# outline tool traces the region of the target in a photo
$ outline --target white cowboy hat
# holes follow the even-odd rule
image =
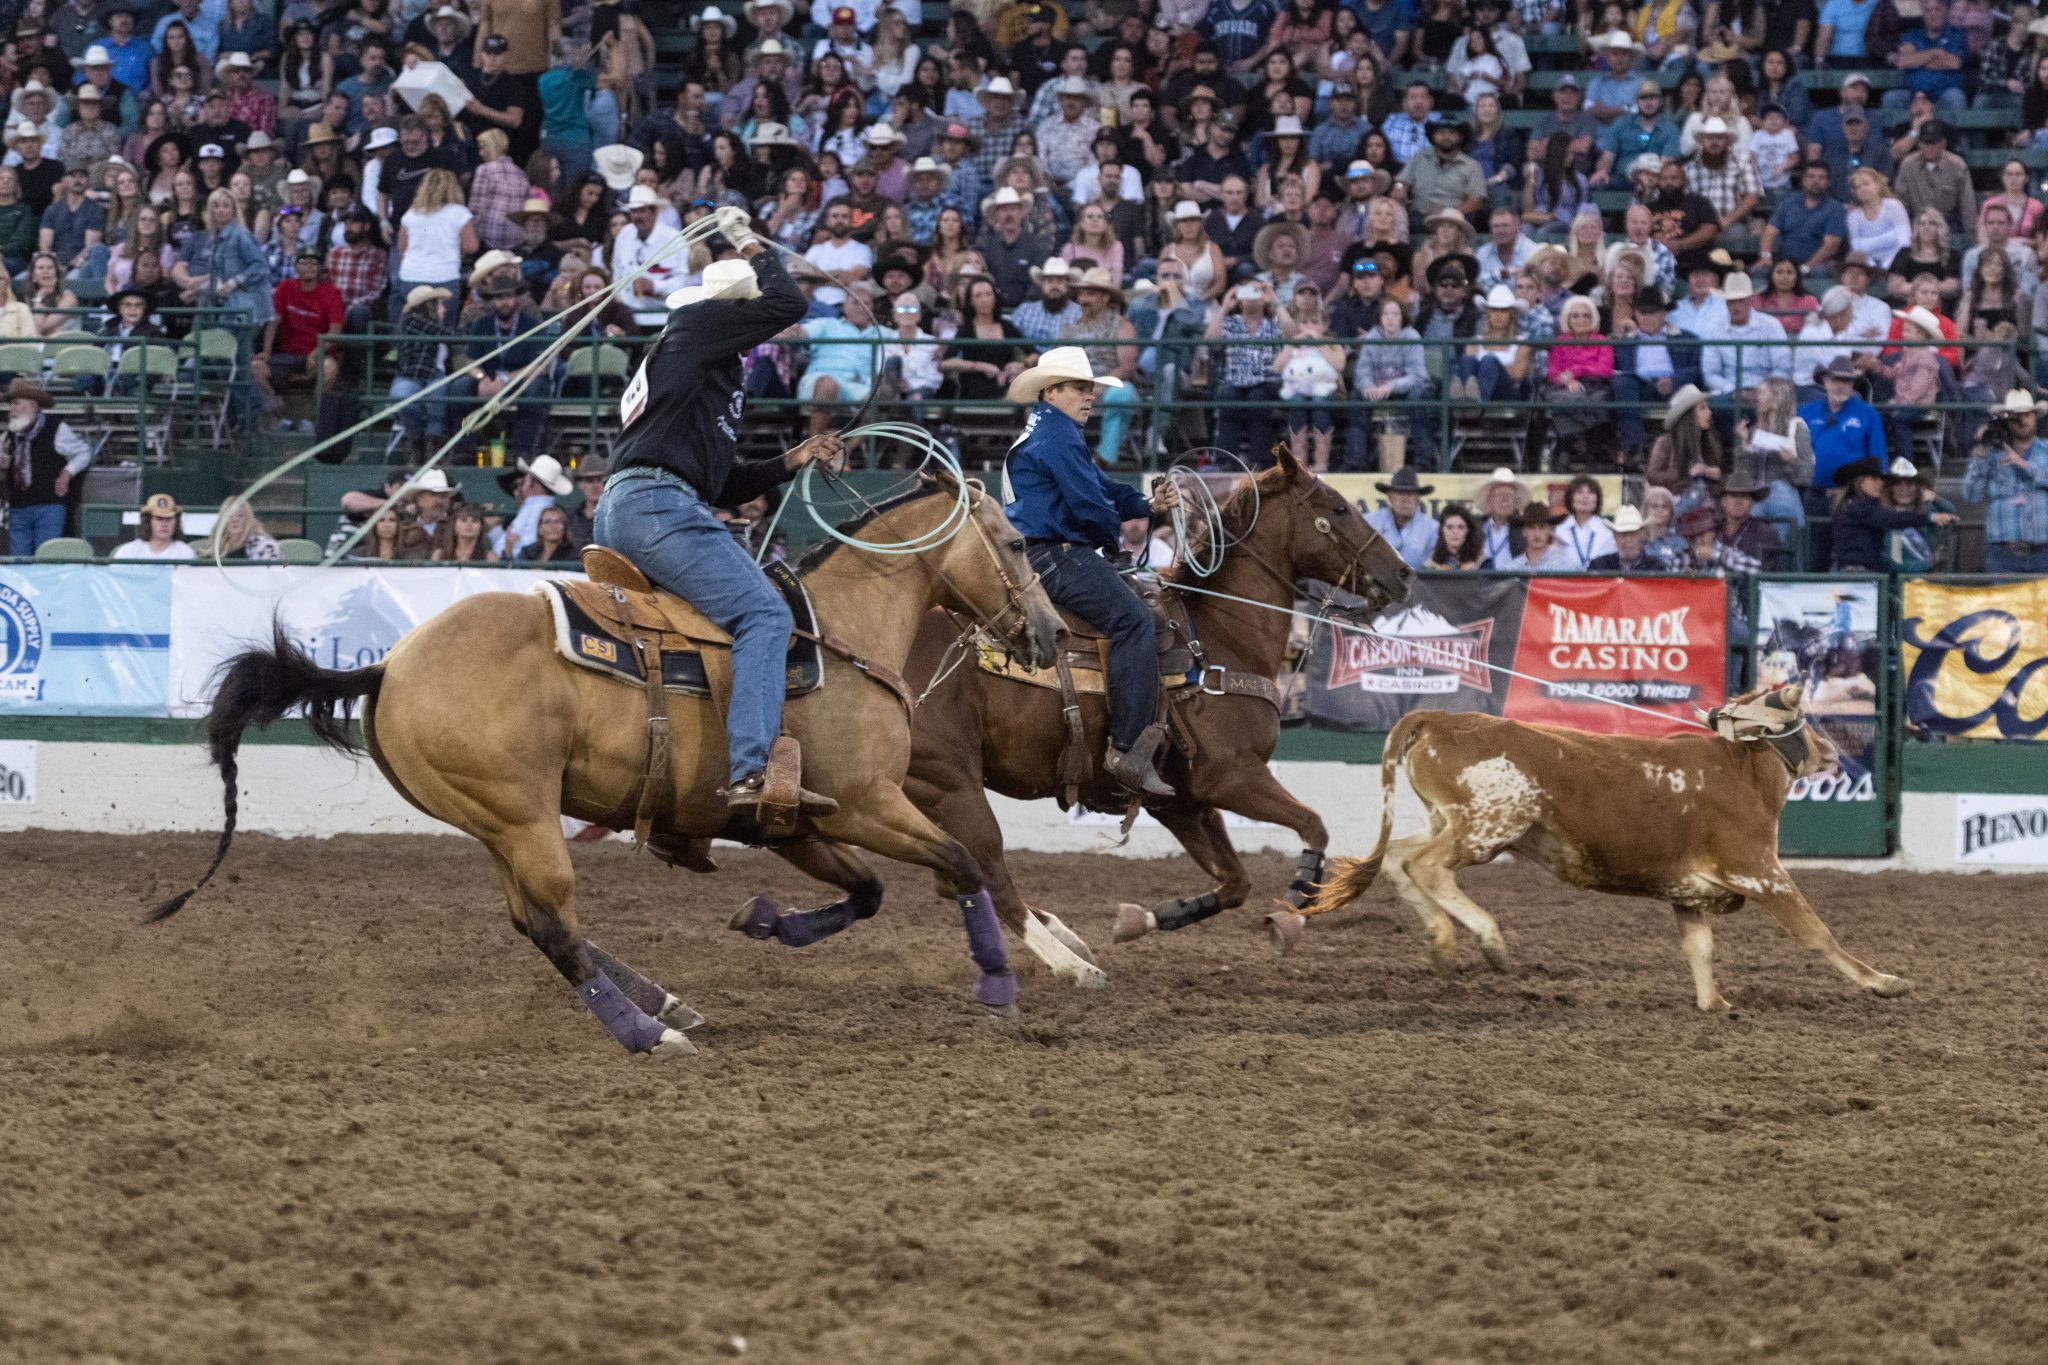
[[[666,306],[671,310],[714,299],[744,300],[760,297],[759,282],[751,265],[742,259],[731,258],[710,263],[703,272],[699,284],[685,287],[672,292],[666,299]]]
[[[1200,207],[1194,200],[1180,200],[1175,203],[1171,215],[1171,220],[1176,222],[1192,219],[1199,220],[1204,216]]]
[[[1061,78],[1055,85],[1055,95],[1062,97],[1069,96],[1092,97],[1095,89],[1085,77],[1069,75]]]
[[[758,10],[772,8],[781,11],[785,25],[793,18],[795,11],[793,0],[750,0],[745,9],[749,15]]]
[[[777,39],[769,38],[761,41],[755,50],[755,56],[759,57],[776,56],[788,57],[789,49]]]
[[[246,51],[234,51],[225,54],[218,59],[215,64],[216,75],[219,76],[232,69],[253,70],[255,65]]]
[[[1711,116],[1703,120],[1698,130],[1698,136],[1720,135],[1724,136],[1731,135],[1732,131],[1728,123],[1718,116]]]
[[[976,92],[978,98],[990,96],[1014,97],[1017,91],[1007,77],[996,76]]]
[[[892,126],[885,123],[878,123],[869,127],[863,135],[863,140],[868,146],[875,147],[891,146],[904,141],[903,135]]]
[[[270,135],[260,129],[255,129],[250,135],[243,145],[243,151],[246,152],[268,148],[273,148],[277,145]],[[87,86],[81,88],[80,97],[84,98],[84,91],[93,87]]]
[[[89,47],[81,58],[72,59],[72,65],[77,67],[104,66],[112,66],[112,59],[109,49],[102,45],[95,44]]]
[[[1644,153],[1631,160],[1628,166],[1628,174],[1632,177],[1639,174],[1655,174],[1660,173],[1666,159],[1656,153]]]
[[[989,208],[1012,205],[1022,205],[1024,200],[1013,187],[1005,185],[984,200],[984,207]]]
[[[405,311],[410,311],[429,301],[447,300],[452,295],[448,289],[424,284],[413,287],[407,294],[404,306]]]
[[[610,144],[597,148],[592,154],[593,163],[607,186],[616,192],[632,188],[635,175],[644,163],[645,155],[640,149],[624,144]]]
[[[1008,388],[1007,395],[1010,401],[1023,403],[1034,402],[1046,387],[1062,382],[1086,382],[1101,387],[1122,387],[1122,381],[1114,376],[1095,376],[1085,350],[1078,346],[1055,347],[1044,353],[1037,364],[1017,375]]]
[[[1706,394],[1696,385],[1686,384],[1673,394],[1669,401],[1665,418],[1665,424],[1667,428],[1675,426],[1678,421],[1706,398]]]
[[[429,17],[430,21],[446,18],[456,21],[460,30],[458,38],[468,35],[472,30],[473,26],[467,14],[453,6],[444,4],[433,10]]]
[[[1487,484],[1520,486],[1521,478],[1513,468],[1505,466],[1498,466],[1492,470],[1486,481]]]
[[[1928,335],[1929,339],[1940,340],[1944,337],[1938,317],[1925,307],[1916,306],[1909,309],[1895,312],[1895,316],[1903,322],[1917,326]]]
[[[284,177],[284,183],[289,186],[313,184],[313,177],[301,168],[295,168]]]
[[[1519,308],[1519,301],[1512,287],[1504,283],[1496,283],[1488,292],[1485,299],[1485,307],[1490,310],[1513,310]]]
[[[953,173],[951,167],[946,163],[929,156],[918,158],[911,168],[911,176],[934,174],[950,179]]]
[[[1104,267],[1090,266],[1078,274],[1073,280],[1071,287],[1077,293],[1088,290],[1097,290],[1108,294],[1120,305],[1124,300],[1124,294],[1118,278]]]
[[[728,38],[734,35],[737,29],[737,21],[732,15],[722,12],[714,6],[708,5],[700,14],[691,16],[689,23],[691,30],[700,29],[704,24],[711,23],[719,24],[725,31]]]
[[[103,103],[103,94],[98,87],[90,83],[86,83],[78,88],[75,97],[78,103]],[[263,135],[259,129],[251,134],[251,146],[255,136]],[[272,145],[266,141],[263,145]]]
[[[1304,137],[1304,129],[1298,117],[1291,115],[1278,117],[1268,135],[1274,137],[1287,136]]]
[[[1640,509],[1630,505],[1624,505],[1615,512],[1611,522],[1611,529],[1617,534],[1639,532],[1646,526]]]
[[[485,281],[495,272],[506,267],[518,266],[522,259],[515,253],[502,249],[494,249],[484,253],[475,263],[469,277],[471,290],[480,289]]]
[[[1595,41],[1597,45],[1616,51],[1622,50],[1639,51],[1643,50],[1641,46],[1629,32],[1616,28]]]
[[[665,202],[657,191],[650,186],[636,184],[632,188],[625,203],[628,210],[639,208],[648,208],[659,209]]]
[[[1993,411],[2008,414],[2020,414],[2039,412],[2043,406],[2048,406],[2024,389],[2014,389],[2007,392],[2002,401]]]
[[[799,142],[793,137],[788,127],[784,124],[770,121],[757,124],[754,133],[747,139],[749,146],[799,146]]]
[[[1726,301],[1739,301],[1753,298],[1755,293],[1753,282],[1745,271],[1737,271],[1730,274],[1725,281],[1721,292]]]
[[[443,470],[437,467],[428,469],[417,477],[411,487],[411,491],[421,493],[453,493],[458,491],[451,483]]]
[[[1042,267],[1036,266],[1030,267],[1029,274],[1034,282],[1042,282],[1045,277],[1050,276],[1069,280],[1075,273],[1069,262],[1063,257],[1055,256],[1047,259]]]
[[[372,130],[365,147],[365,151],[375,151],[398,144],[399,137],[396,129],[389,126],[381,126]]]
[[[566,496],[574,490],[574,483],[564,472],[558,460],[553,455],[541,455],[529,462],[524,459],[516,460],[516,466],[519,471],[530,475],[556,496]]]

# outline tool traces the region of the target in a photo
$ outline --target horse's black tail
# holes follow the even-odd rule
[[[226,857],[236,828],[238,808],[238,751],[244,733],[248,727],[266,728],[302,705],[315,738],[337,751],[354,755],[362,752],[349,727],[356,701],[375,698],[383,678],[382,664],[350,671],[330,671],[321,667],[278,629],[269,648],[250,649],[231,658],[217,673],[218,689],[207,719],[209,749],[224,782],[224,826],[211,864],[192,887],[154,907],[144,919],[151,924],[170,917],[209,882]]]

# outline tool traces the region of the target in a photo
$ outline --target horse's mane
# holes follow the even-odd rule
[[[855,516],[840,523],[835,529],[840,535],[855,536],[879,517],[895,509],[936,494],[949,491],[942,485],[932,483],[920,485],[867,507]],[[822,564],[843,545],[843,541],[828,537],[805,553],[796,564],[796,571],[800,576],[813,570]]]
[[[1288,480],[1286,470],[1276,464],[1239,483],[1221,505],[1221,531],[1227,541],[1234,545],[1248,535],[1264,501],[1284,493]],[[1183,547],[1162,577],[1168,583],[1190,582],[1195,576],[1189,565],[1191,558],[1207,550],[1209,525],[1206,519],[1190,523],[1190,543]]]

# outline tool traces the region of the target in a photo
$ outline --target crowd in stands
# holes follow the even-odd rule
[[[2029,361],[2048,371],[2048,237],[2035,154],[2048,154],[2048,19],[1971,0],[1669,0],[1646,4],[1537,0],[973,0],[930,15],[917,0],[730,0],[694,13],[640,0],[565,7],[551,0],[38,0],[20,6],[0,66],[9,108],[0,196],[0,340],[74,330],[82,309],[117,344],[178,329],[184,308],[227,308],[240,325],[255,424],[293,429],[291,389],[313,385],[335,402],[407,397],[451,374],[458,382],[405,410],[391,447],[416,459],[451,434],[469,404],[526,385],[502,432],[513,464],[576,456],[551,438],[546,403],[576,377],[539,353],[564,332],[631,351],[666,321],[665,299],[723,253],[716,239],[659,261],[615,299],[604,291],[717,206],[746,208],[760,232],[805,261],[806,319],[747,359],[752,424],[796,413],[822,431],[875,395],[952,434],[1043,347],[1073,343],[1120,380],[1098,414],[1097,455],[1116,468],[1211,444],[1260,462],[1279,440],[1318,470],[1447,469],[1454,460],[1639,475],[1643,505],[1546,526],[1522,498],[1445,519],[1415,558],[1697,564],[1702,514],[1730,564],[1867,567],[1942,520],[1928,475],[1952,456],[1987,516],[1987,566],[2048,564],[2048,442],[2034,439]],[[1978,177],[1964,152],[2005,149]]]

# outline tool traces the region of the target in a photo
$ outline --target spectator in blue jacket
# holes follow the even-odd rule
[[[1881,472],[1885,466],[1886,450],[1882,417],[1874,407],[1854,392],[1858,371],[1848,357],[1836,357],[1822,372],[1824,398],[1802,405],[1798,414],[1810,430],[1815,461],[1814,486],[1817,491],[1837,482],[1837,471],[1861,461],[1871,461]],[[1825,507],[1809,507],[1810,511],[1825,514]]]

